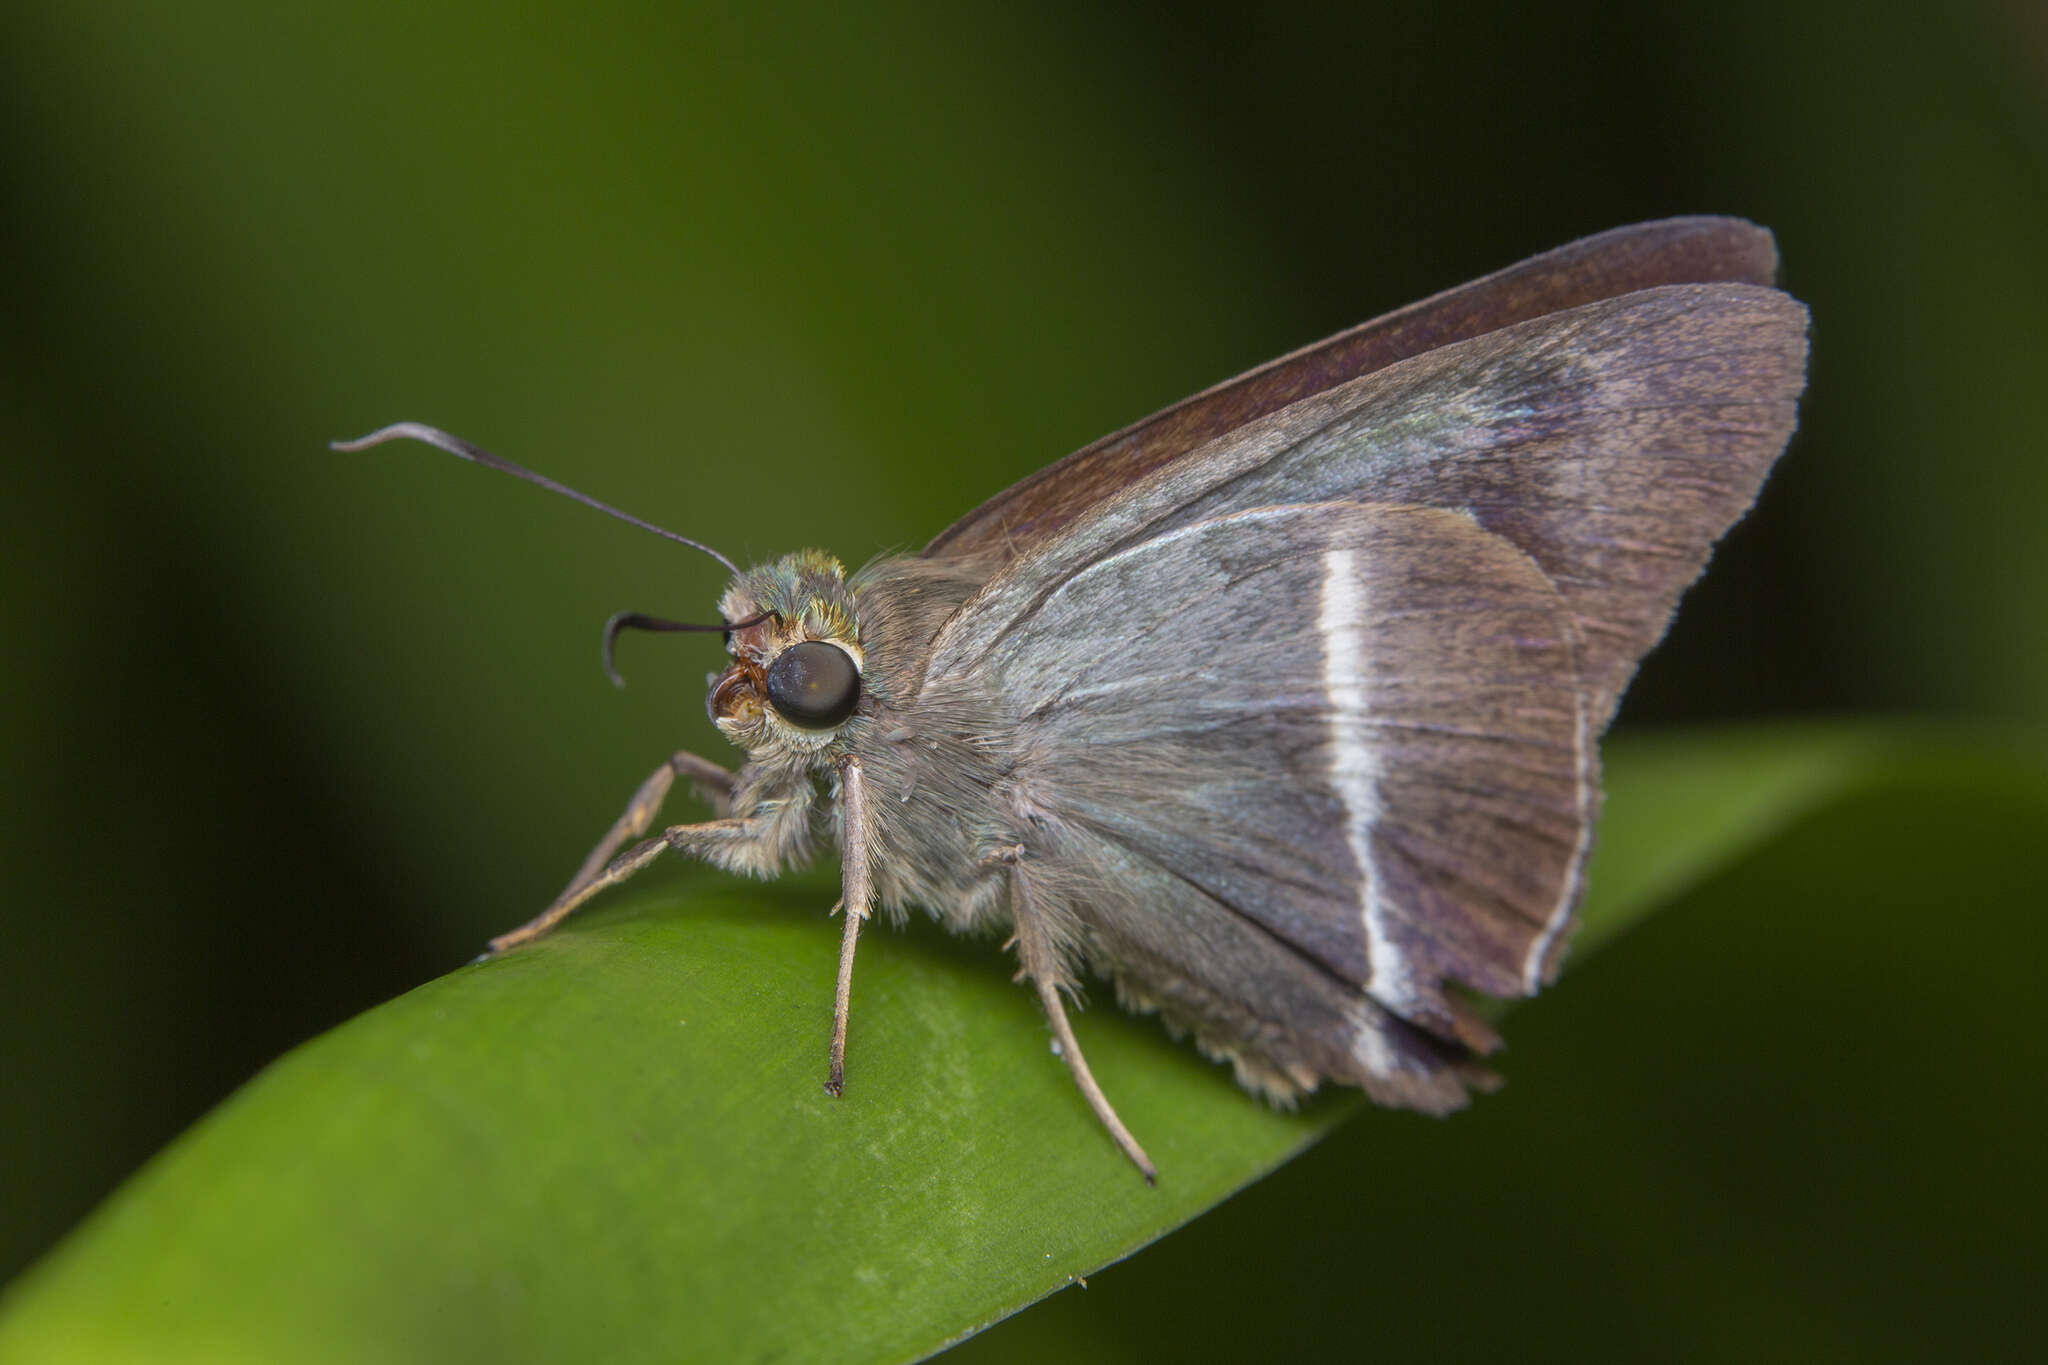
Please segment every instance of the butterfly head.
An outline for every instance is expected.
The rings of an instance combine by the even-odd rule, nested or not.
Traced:
[[[721,603],[723,621],[717,625],[681,623],[630,611],[615,614],[604,627],[602,659],[615,684],[623,684],[611,661],[616,638],[624,630],[723,633],[734,662],[723,674],[712,676],[708,708],[718,729],[756,758],[807,768],[826,759],[843,725],[853,717],[862,699],[862,676],[866,665],[851,592],[841,563],[826,554],[806,550],[746,571],[711,547],[639,519],[439,429],[403,421],[356,440],[332,443],[337,450],[354,451],[401,439],[421,441],[467,461],[507,473],[707,555],[734,574]]]
[[[733,663],[723,673],[711,676],[707,707],[714,723],[732,742],[758,755],[775,752],[810,761],[823,757],[860,704],[865,661],[852,594],[839,561],[817,551],[802,551],[737,575],[719,603],[724,619],[734,625],[725,635]]]

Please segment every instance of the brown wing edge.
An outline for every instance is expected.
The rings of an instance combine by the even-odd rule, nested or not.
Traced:
[[[1779,260],[1768,229],[1732,217],[1692,216],[1626,226],[1575,241],[1338,333],[1181,401],[1045,467],[982,504],[934,538],[922,552],[929,557],[950,557],[997,549],[1007,558],[1017,548],[1060,529],[1106,495],[1242,425],[1309,396],[1435,348],[1566,309],[1662,285],[1726,283],[1774,284]]]

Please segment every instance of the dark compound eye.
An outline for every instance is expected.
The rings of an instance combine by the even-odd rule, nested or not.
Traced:
[[[839,647],[820,641],[807,641],[783,649],[766,672],[768,699],[782,717],[794,724],[807,729],[823,729],[835,726],[852,714],[859,695],[860,675],[850,656]]]

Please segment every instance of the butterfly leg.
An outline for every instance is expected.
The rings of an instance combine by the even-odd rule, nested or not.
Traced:
[[[644,834],[652,825],[676,777],[688,778],[721,816],[727,813],[736,775],[710,761],[685,752],[676,753],[641,784],[624,811],[590,853],[570,882],[548,907],[529,922],[492,940],[484,956],[496,955],[544,935],[597,891],[623,880],[659,855],[666,845],[664,840],[648,841],[619,862],[624,868],[614,864],[615,855],[627,842]]]
[[[824,1087],[827,1093],[836,1097],[843,1093],[845,1048],[850,1012],[851,981],[857,936],[862,923],[870,916],[873,890],[870,857],[871,820],[866,789],[859,760],[848,757],[841,766],[839,802],[841,818],[843,935],[835,995],[835,1010],[829,1050],[828,1077]]]
[[[1067,1017],[1060,989],[1067,979],[1066,968],[1048,933],[1043,910],[1035,902],[1028,877],[1020,863],[1013,863],[1011,876],[1014,936],[1022,975],[1031,978],[1061,1055],[1086,1102],[1122,1151],[1136,1165],[1148,1185],[1156,1185],[1156,1168],[1117,1114],[1091,1074]]]

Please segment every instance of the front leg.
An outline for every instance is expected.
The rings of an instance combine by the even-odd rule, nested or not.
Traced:
[[[591,875],[582,874],[542,913],[529,922],[491,940],[485,956],[495,956],[540,937],[599,892],[631,877],[671,849],[715,863],[727,860],[737,850],[760,841],[766,833],[763,820],[730,818],[693,825],[674,826],[655,838],[644,840]]]
[[[591,851],[556,903],[568,898],[585,883],[598,876],[625,843],[647,833],[678,775],[687,778],[719,817],[729,815],[736,775],[707,759],[679,750],[641,784],[617,821]],[[560,918],[559,914],[535,933],[543,932]]]
[[[728,870],[769,876],[792,856],[802,857],[807,847],[807,825],[812,795],[807,783],[783,792],[755,784],[742,788],[739,777],[692,755],[677,754],[645,783],[563,892],[535,919],[492,940],[484,956],[494,956],[542,936],[601,890],[631,877],[671,848]],[[738,813],[700,824],[672,826],[659,837],[643,841],[614,858],[620,844],[646,831],[676,775],[688,777],[710,793],[720,810]]]

